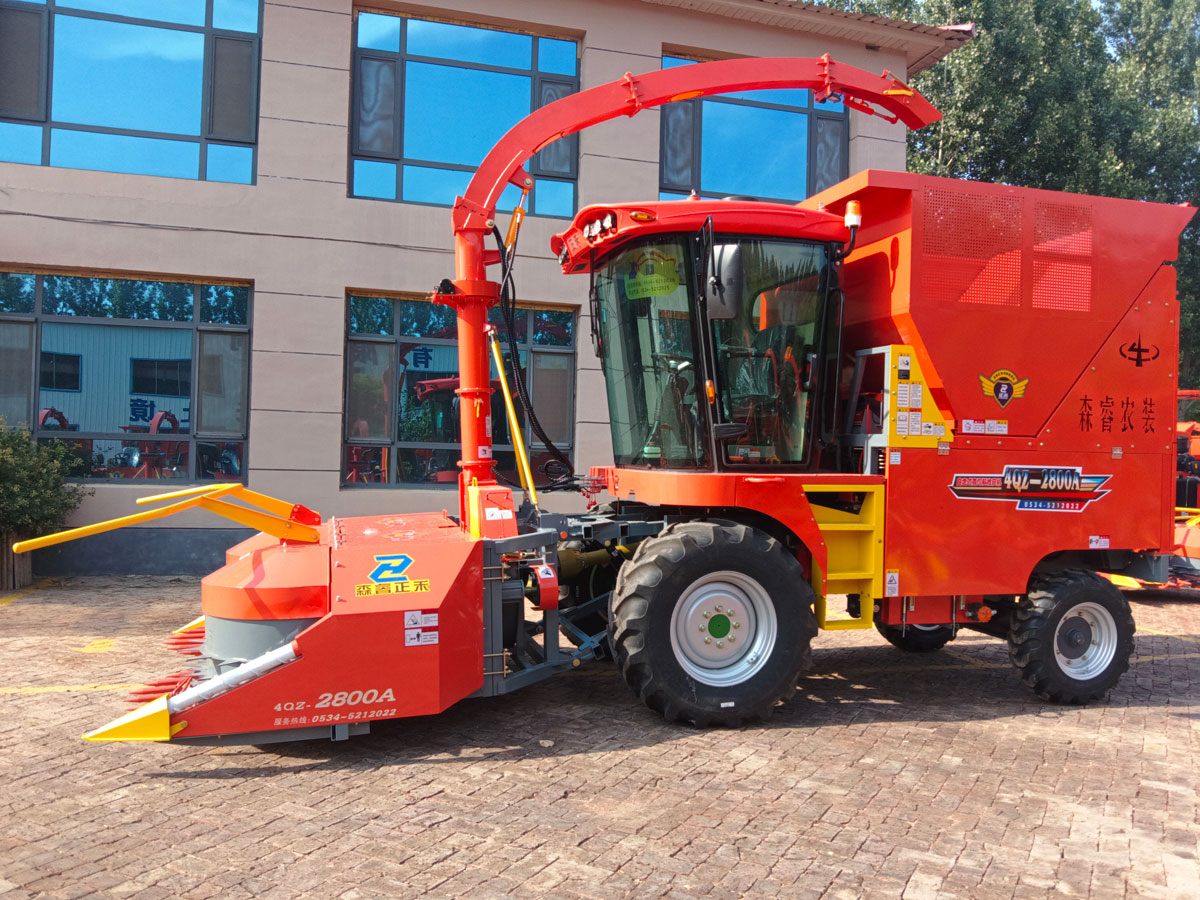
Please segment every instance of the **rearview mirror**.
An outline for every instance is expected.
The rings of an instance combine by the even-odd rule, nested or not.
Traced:
[[[738,316],[742,302],[743,274],[740,247],[737,243],[717,245],[714,242],[707,264],[707,275],[704,287],[708,313],[710,320],[731,320]]]

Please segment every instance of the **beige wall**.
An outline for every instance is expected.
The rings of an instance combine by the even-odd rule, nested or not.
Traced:
[[[243,186],[0,163],[0,210],[17,215],[0,215],[0,266],[51,266],[251,280],[255,284],[248,473],[251,488],[312,506],[327,515],[455,507],[455,495],[441,490],[339,490],[345,294],[347,288],[424,292],[453,271],[449,209],[346,198],[352,11],[351,0],[266,0],[263,26],[258,184]],[[873,71],[905,72],[903,53],[868,51],[862,43],[822,38],[626,0],[511,0],[486,4],[489,18],[527,23],[538,31],[580,38],[582,87],[657,67],[664,47],[732,55],[830,55]],[[607,123],[581,134],[580,203],[657,197],[658,112]],[[522,235],[518,288],[521,300],[580,304],[587,292],[583,279],[562,277],[548,251],[548,239],[564,222],[530,217]],[[580,470],[609,461],[610,446],[599,366],[590,349],[586,316],[580,322],[576,452]],[[850,167],[903,168],[903,128],[854,114],[851,118]],[[80,522],[128,513],[134,497],[158,491],[160,485],[102,484],[77,515]],[[459,1],[437,7],[465,20],[477,19],[477,3]],[[434,12],[431,8],[372,0],[371,8]],[[213,519],[198,514],[177,524],[213,526]]]

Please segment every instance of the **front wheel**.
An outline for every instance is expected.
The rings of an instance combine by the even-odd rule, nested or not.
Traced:
[[[1009,636],[1009,655],[1023,680],[1042,699],[1065,704],[1079,704],[1102,698],[1127,670],[1132,652],[1135,627],[1128,602],[1117,588],[1093,572],[1082,570],[1066,570],[1038,578],[1014,611]]]
[[[634,693],[670,721],[689,721],[699,725],[732,725],[769,716],[777,702],[794,693],[799,671],[808,658],[810,641],[817,631],[812,609],[813,595],[797,562],[777,540],[747,526],[692,522],[670,525],[659,536],[643,541],[632,560],[620,569],[614,595],[610,631],[616,662]]]

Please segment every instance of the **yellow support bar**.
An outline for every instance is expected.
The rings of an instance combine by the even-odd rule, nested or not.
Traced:
[[[240,483],[221,483],[213,485],[200,486],[162,494],[139,498],[134,502],[140,505],[198,495],[207,494],[216,489],[231,488],[233,496],[267,511],[271,514],[286,519],[290,516],[296,504],[250,490]]]
[[[65,542],[170,516],[188,509],[199,507],[280,539],[312,543],[319,542],[319,532],[315,527],[289,520],[294,505],[250,490],[240,483],[223,483],[215,485],[203,486],[138,499],[141,504],[179,498],[178,502],[139,513],[84,526],[13,544],[13,552],[22,553]],[[231,496],[268,510],[263,512],[226,502],[219,498]]]
[[[12,548],[15,553],[23,553],[53,545],[170,516],[201,504],[203,496],[195,496],[177,503],[133,515],[121,517],[63,531],[41,537],[14,543]],[[222,496],[229,493],[238,485],[211,490],[207,496]]]
[[[138,506],[168,500],[173,500],[205,494],[218,489],[227,489],[235,490],[243,486],[239,483],[219,483],[210,485],[203,485],[175,491],[138,498],[134,501]]]
[[[208,497],[200,497],[200,505],[205,509],[234,521],[278,538],[311,543],[319,542],[319,531],[314,527],[274,516],[268,513],[262,512]]]

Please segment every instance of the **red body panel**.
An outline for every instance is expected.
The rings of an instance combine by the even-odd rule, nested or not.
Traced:
[[[935,598],[966,595],[1024,593],[1035,565],[1053,552],[1075,550],[1168,550],[1172,545],[1179,310],[1172,267],[1179,235],[1195,209],[867,170],[805,202],[821,238],[850,200],[861,201],[865,223],[845,267],[844,400],[857,351],[904,343],[914,347],[930,397],[950,427],[942,446],[892,448],[886,471],[885,568],[899,574],[899,596]],[[825,548],[803,495],[803,486],[848,476],[757,471],[738,474],[619,469],[609,476],[612,493],[652,504],[745,507],[773,517],[791,528],[819,559]],[[763,203],[727,203],[719,231],[751,233],[761,224]],[[583,257],[570,243],[596,214],[585,210],[556,243],[565,250],[564,270]],[[621,204],[612,242],[629,237],[628,214],[638,207]],[[679,218],[669,207],[645,204],[647,212]],[[593,228],[591,242],[607,240]],[[1005,492],[1006,470],[1014,488]]]
[[[483,683],[483,545],[443,514],[426,514],[335,519],[329,525],[329,539],[305,548],[315,558],[322,552],[333,574],[324,578],[332,597],[327,614],[294,639],[298,659],[171,718],[173,724],[188,723],[177,735],[181,738],[260,731],[438,713],[478,689]],[[242,579],[244,567],[253,559],[258,573],[275,579],[281,571],[271,566],[272,551],[266,549],[208,577]],[[300,618],[311,614],[303,591],[293,591],[297,607],[272,606],[270,618]],[[277,546],[277,551],[288,553],[288,566],[296,558],[293,549]]]

